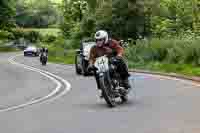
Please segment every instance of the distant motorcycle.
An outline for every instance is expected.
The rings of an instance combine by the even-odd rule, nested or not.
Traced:
[[[115,70],[117,69],[113,62],[115,61],[114,56],[113,58],[109,58],[106,56],[101,56],[103,57],[96,58],[96,59],[93,70],[95,74],[97,77],[96,79],[98,80],[102,94],[103,97],[107,103],[109,107],[115,107],[117,103],[116,99],[120,97],[122,101],[122,102],[126,102],[128,99],[128,93],[121,84],[122,82],[119,73]]]
[[[46,65],[48,58],[47,53],[45,52],[43,53],[41,53],[40,60],[40,61],[43,66]]]

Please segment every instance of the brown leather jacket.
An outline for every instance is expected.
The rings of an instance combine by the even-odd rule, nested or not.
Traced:
[[[90,64],[94,64],[96,58],[104,55],[111,55],[113,52],[113,50],[116,51],[116,55],[119,56],[123,56],[124,52],[124,49],[120,46],[119,42],[113,39],[109,40],[108,44],[107,44],[101,48],[97,47],[96,45],[91,48],[90,53],[89,62]]]

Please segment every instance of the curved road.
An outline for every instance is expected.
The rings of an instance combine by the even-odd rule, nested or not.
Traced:
[[[60,65],[54,64],[49,64],[45,67],[40,65],[38,58],[25,57],[17,57],[15,61],[21,63],[43,70],[47,71],[69,81],[72,87],[66,94],[54,100],[45,100],[41,103],[37,103],[30,106],[26,106],[18,109],[0,112],[0,127],[2,133],[103,133],[158,133],[200,133],[200,109],[199,105],[200,97],[200,85],[190,82],[191,81],[178,80],[156,76],[141,74],[133,74],[135,87],[134,90],[130,95],[130,100],[127,104],[121,105],[111,109],[107,107],[104,101],[98,98],[95,83],[92,77],[84,77],[75,75],[73,66]],[[0,85],[0,110],[9,107],[20,105],[32,100],[44,97],[50,93],[56,88],[56,84],[52,80],[37,72],[34,72],[12,64],[8,62],[9,57],[16,55],[14,54],[0,54]]]

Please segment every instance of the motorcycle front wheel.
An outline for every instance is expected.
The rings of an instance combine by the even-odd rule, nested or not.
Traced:
[[[46,65],[47,61],[47,57],[41,57],[41,61],[42,65]]]
[[[116,105],[115,95],[112,93],[111,87],[112,87],[109,81],[109,77],[108,79],[107,74],[104,74],[104,76],[102,76],[99,78],[99,82],[102,92],[104,98],[106,102],[109,107],[115,107]]]

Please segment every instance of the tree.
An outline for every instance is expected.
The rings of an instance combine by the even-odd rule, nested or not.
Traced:
[[[86,0],[86,1],[88,4],[91,11],[95,11],[97,4],[98,1],[96,0]]]
[[[73,31],[74,31],[80,32],[81,26],[80,28],[80,24],[85,17],[88,13],[88,5],[86,1],[82,0],[83,1],[79,0],[75,0],[71,1],[65,0],[63,2],[63,10],[64,22],[61,26],[61,28],[63,32],[65,37],[70,37]]]
[[[15,0],[0,0],[0,29],[8,29],[13,26],[14,26],[14,22],[15,23],[13,18],[15,15]]]
[[[73,0],[69,1],[67,0],[63,0],[68,2],[65,8],[65,22],[69,27],[68,31],[76,26],[82,26],[74,29],[79,29],[87,36],[91,36],[90,32],[94,32],[95,30],[104,29],[108,31],[114,38],[120,38],[124,39],[131,38],[136,39],[139,37],[149,36],[150,37],[153,35],[157,37],[169,36],[169,37],[173,36],[175,37],[184,34],[185,31],[192,34],[200,31],[200,0],[153,0],[85,0],[87,3],[89,9],[84,11],[88,12],[82,14],[82,10],[80,10],[80,3],[79,6],[75,6],[77,1],[84,2],[79,0]]]
[[[192,9],[193,23],[193,28],[194,32],[199,34],[200,32],[200,0],[192,0],[192,7],[193,11]]]
[[[55,4],[48,0],[43,0],[39,2],[36,0],[29,1],[25,0],[18,0],[17,3],[17,12],[16,21],[19,26],[28,27],[47,27],[50,25],[58,23],[58,21],[60,21],[59,11],[56,5],[55,7],[54,5]]]
[[[144,11],[144,1],[138,0],[122,0],[124,1],[118,0],[103,0],[105,1],[101,2],[96,10],[97,29],[104,29],[109,31],[112,36],[113,37],[119,39],[138,38],[138,35],[143,35],[144,29],[145,18]]]

